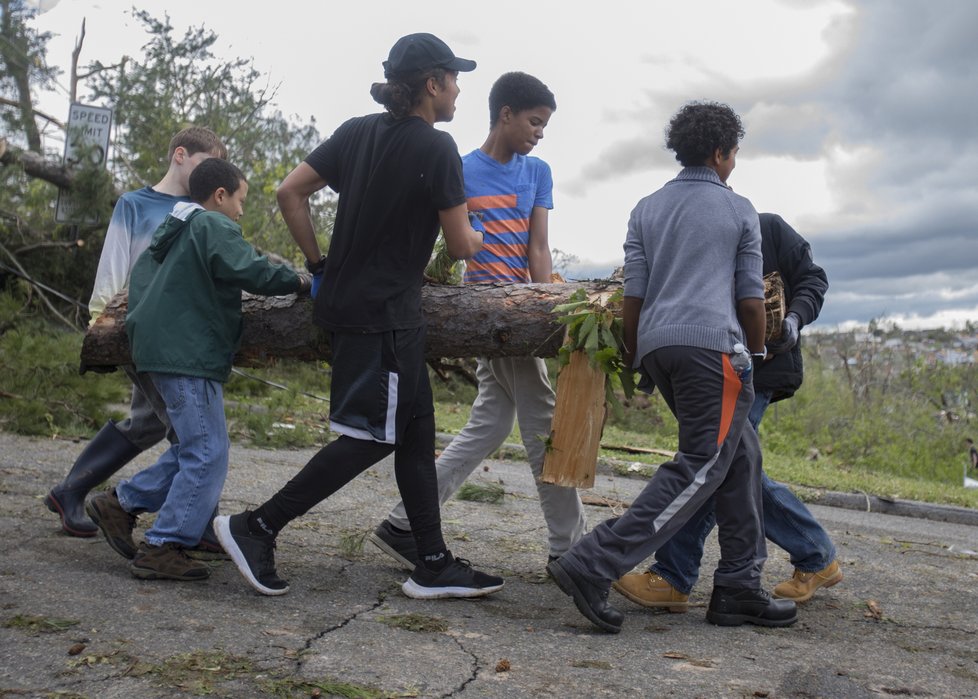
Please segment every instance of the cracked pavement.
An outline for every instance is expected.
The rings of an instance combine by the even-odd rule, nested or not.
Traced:
[[[612,591],[611,602],[627,613],[623,633],[611,637],[592,627],[543,572],[547,556],[545,527],[526,463],[489,460],[472,478],[502,483],[507,494],[500,505],[451,500],[441,513],[447,541],[455,554],[507,579],[503,591],[482,600],[412,600],[399,591],[407,574],[369,543],[356,547],[398,499],[391,460],[380,463],[288,528],[278,537],[277,566],[292,588],[284,597],[263,597],[253,592],[230,563],[215,564],[210,580],[199,583],[137,581],[103,540],[67,538],[41,500],[85,444],[0,434],[0,520],[5,534],[0,545],[0,697],[368,696],[379,697],[889,697],[978,697],[978,556],[978,527],[816,506],[813,510],[835,540],[846,579],[801,606],[799,623],[789,629],[717,628],[704,621],[712,567],[718,556],[715,534],[708,540],[702,579],[694,590],[689,614],[670,614],[637,607]],[[224,513],[259,504],[302,466],[313,452],[233,448],[230,471],[221,506]],[[593,494],[610,502],[631,501],[645,481],[599,473]],[[786,554],[771,544],[764,577],[768,589],[793,572]],[[613,514],[608,507],[588,505],[591,525]],[[124,476],[152,462],[153,451],[124,469]]]

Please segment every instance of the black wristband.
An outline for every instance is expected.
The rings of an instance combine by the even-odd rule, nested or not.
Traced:
[[[326,257],[324,254],[317,262],[313,263],[306,259],[305,266],[308,272],[313,275],[317,275],[322,273],[326,264]]]

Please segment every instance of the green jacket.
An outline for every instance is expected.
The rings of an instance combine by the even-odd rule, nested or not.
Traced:
[[[193,376],[224,382],[229,378],[234,353],[239,345],[242,329],[241,290],[262,295],[278,295],[296,292],[300,286],[299,276],[288,267],[272,264],[243,239],[240,227],[224,214],[205,210],[194,204],[178,204],[157,230],[150,246],[138,259],[131,273],[126,327],[133,361],[137,371]]]

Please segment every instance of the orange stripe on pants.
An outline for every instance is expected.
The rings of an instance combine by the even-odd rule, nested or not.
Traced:
[[[731,363],[728,355],[724,354],[722,356],[724,378],[723,382],[720,426],[717,439],[718,448],[723,443],[728,433],[733,417],[739,393],[742,387],[742,383]]]

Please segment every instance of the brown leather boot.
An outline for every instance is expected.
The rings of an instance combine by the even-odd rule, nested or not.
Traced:
[[[642,606],[653,608],[665,607],[672,613],[685,613],[688,609],[688,595],[681,593],[659,575],[647,571],[640,574],[629,574],[622,576],[619,580],[612,583],[612,587],[629,600]]]
[[[805,572],[796,569],[792,578],[777,585],[774,589],[774,597],[793,600],[797,603],[809,600],[819,587],[830,587],[843,580],[843,574],[837,561],[833,561],[825,568],[816,572]]]

